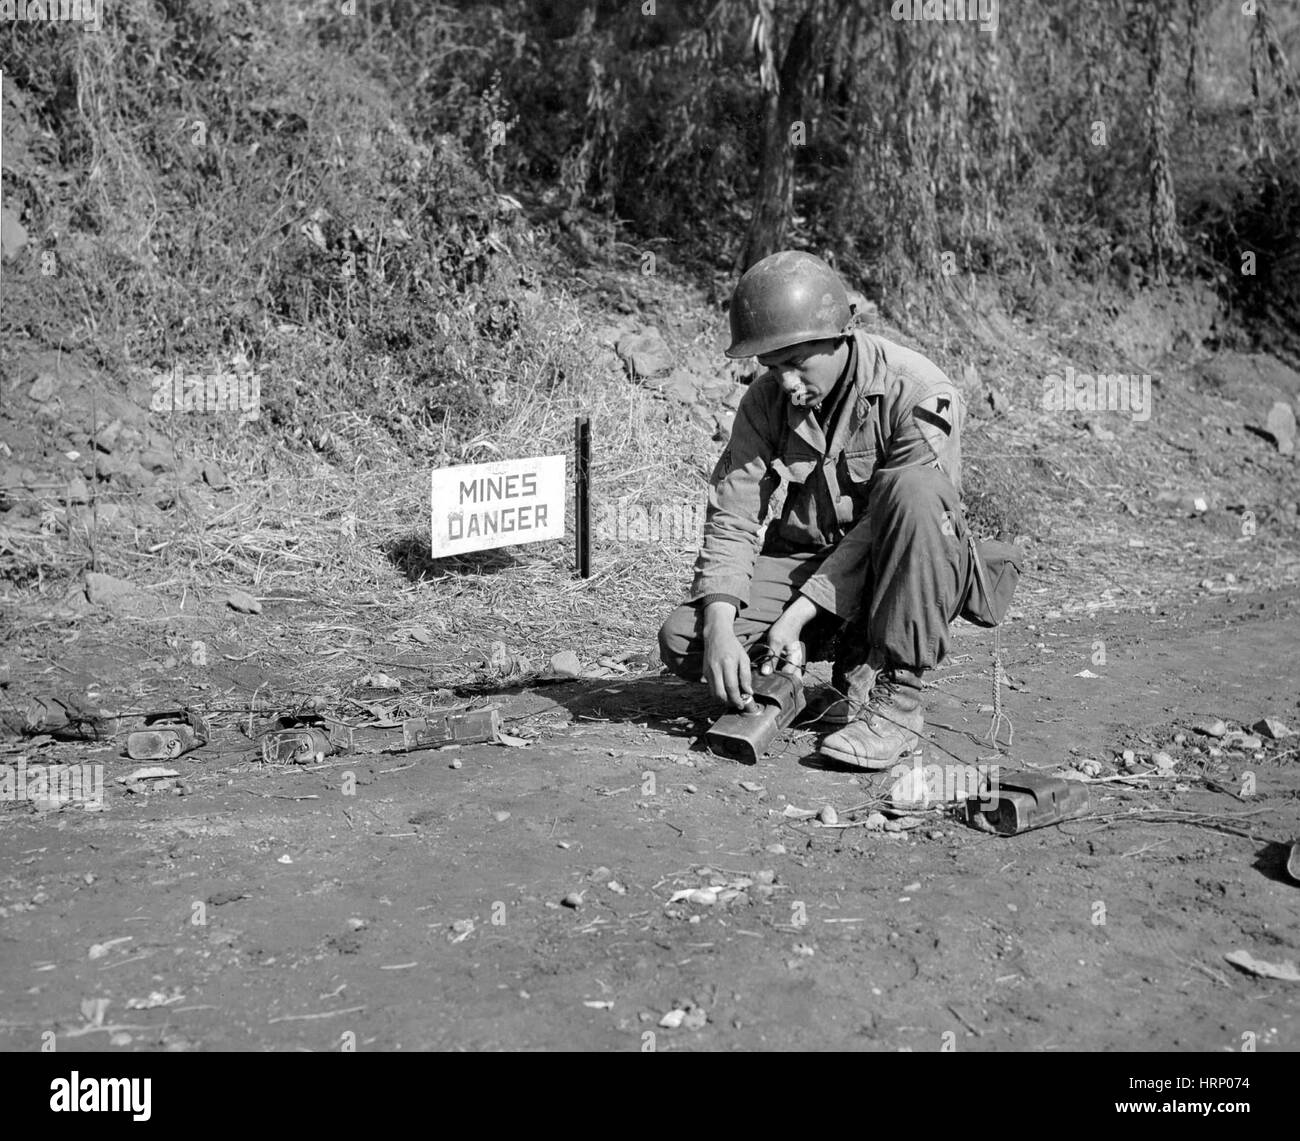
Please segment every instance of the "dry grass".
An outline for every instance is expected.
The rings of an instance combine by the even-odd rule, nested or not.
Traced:
[[[572,458],[574,416],[592,418],[594,511],[625,498],[632,504],[702,504],[708,472],[720,448],[680,405],[667,402],[617,371],[595,334],[609,316],[598,300],[553,286],[521,297],[519,330],[496,348],[516,370],[469,422],[447,419],[418,435],[418,455],[396,440],[390,400],[418,404],[415,378],[369,376],[315,334],[286,333],[268,356],[264,398],[300,385],[323,397],[316,415],[242,425],[234,419],[151,416],[181,454],[215,458],[235,486],[220,496],[190,484],[162,519],[142,528],[91,526],[59,505],[57,483],[32,493],[41,506],[22,528],[0,527],[0,563],[12,588],[3,604],[8,630],[30,644],[54,645],[56,629],[39,615],[90,566],[92,551],[99,567],[171,597],[219,600],[224,586],[241,586],[266,599],[303,599],[290,616],[224,626],[236,658],[250,657],[282,679],[251,701],[261,710],[294,708],[316,695],[341,708],[356,697],[367,710],[376,703],[357,692],[356,679],[375,668],[401,675],[404,700],[437,704],[437,688],[487,681],[494,667],[476,668],[498,641],[537,671],[559,650],[574,650],[589,666],[605,655],[653,650],[655,631],[689,581],[698,533],[675,545],[596,538],[591,580],[575,577],[572,541],[525,545],[458,559],[434,560],[429,553],[428,471],[451,464],[562,453]],[[1268,455],[1246,488],[1234,463],[1215,476],[1184,466],[1202,410],[1169,398],[1148,426],[1110,417],[1117,439],[1106,444],[1037,406],[1038,376],[1049,369],[1022,345],[1005,345],[1001,385],[1012,400],[1010,413],[968,423],[966,493],[980,532],[1023,531],[1032,537],[1018,607],[1031,622],[1055,611],[1071,614],[1150,607],[1159,599],[1230,569],[1243,577],[1243,549],[1229,515],[1195,524],[1153,501],[1158,490],[1210,492],[1221,503],[1258,503],[1278,495]],[[642,304],[666,327],[707,327],[717,319],[689,287],[665,279]],[[1294,536],[1265,525],[1250,547],[1254,585],[1295,581]],[[922,341],[920,346],[958,376],[961,359]],[[100,484],[101,505],[154,497],[112,491]],[[404,647],[402,675],[386,642]],[[137,695],[144,703],[164,695],[151,687]],[[216,693],[212,703],[249,700]],[[140,628],[163,618],[133,619]]]
[[[654,632],[689,580],[698,534],[674,544],[593,539],[593,577],[582,581],[574,573],[572,492],[567,497],[566,540],[526,545],[454,559],[433,559],[429,552],[429,472],[436,465],[564,453],[572,480],[575,415],[590,416],[593,442],[593,517],[623,497],[631,504],[702,504],[705,470],[719,448],[678,404],[670,404],[622,375],[604,374],[591,362],[600,350],[590,337],[591,323],[568,298],[555,303],[535,302],[524,323],[536,339],[533,384],[524,379],[482,417],[475,440],[460,446],[453,431],[431,442],[427,462],[415,462],[357,408],[342,409],[311,430],[328,435],[330,458],[277,437],[269,426],[179,417],[177,448],[215,457],[233,483],[234,491],[218,496],[192,487],[182,495],[164,530],[140,537],[123,528],[98,531],[95,546],[99,567],[179,598],[186,592],[204,598],[224,585],[240,585],[263,597],[310,597],[332,617],[305,625],[338,627],[338,614],[368,610],[386,624],[422,626],[449,646],[485,647],[499,638],[543,667],[551,653],[573,648],[587,662],[609,652],[652,649]],[[50,499],[54,533],[29,535],[19,544],[10,530],[12,567],[45,568],[41,575],[73,579],[89,561],[90,530],[61,535],[64,512]],[[544,388],[541,377],[560,366],[562,377]]]

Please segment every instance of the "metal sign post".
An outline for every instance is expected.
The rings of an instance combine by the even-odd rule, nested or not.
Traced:
[[[583,579],[590,578],[590,466],[591,452],[589,416],[580,414],[575,421],[576,449],[575,480],[575,525],[577,570]]]

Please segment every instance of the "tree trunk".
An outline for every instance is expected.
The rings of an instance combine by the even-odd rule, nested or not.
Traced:
[[[1163,283],[1168,269],[1184,256],[1186,249],[1177,221],[1175,191],[1169,151],[1169,107],[1163,86],[1170,14],[1168,0],[1149,0],[1147,48],[1148,78],[1147,112],[1149,195],[1150,199],[1149,236],[1156,280]]]
[[[929,108],[922,66],[933,44],[916,51],[913,27],[899,22],[892,31],[896,53],[896,90],[889,134],[898,173],[889,211],[887,270],[901,280],[916,277],[941,282],[935,185],[928,158],[933,146],[934,118]]]
[[[795,148],[807,138],[806,108],[811,102],[808,95],[821,33],[820,3],[815,3],[800,18],[792,34],[780,68],[776,89],[766,91],[764,96],[763,137],[760,172],[750,224],[738,258],[738,271],[743,272],[760,259],[782,248],[793,205]],[[797,124],[802,124],[803,140],[791,138]]]

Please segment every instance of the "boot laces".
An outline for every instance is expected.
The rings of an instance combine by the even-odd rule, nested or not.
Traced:
[[[885,669],[879,673],[864,708],[865,713],[883,716],[885,720],[893,721],[898,714],[909,712],[917,706],[919,699],[915,687],[906,684],[898,678],[893,670]]]

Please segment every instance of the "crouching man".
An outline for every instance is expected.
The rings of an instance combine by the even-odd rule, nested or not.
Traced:
[[[961,396],[943,372],[921,354],[859,329],[844,285],[827,263],[807,253],[784,251],[760,260],[743,275],[732,297],[730,358],[756,357],[763,370],[739,404],[731,437],[712,475],[703,542],[689,599],[669,616],[659,634],[663,664],[682,677],[702,680],[719,699],[741,708],[750,692],[752,668],[765,672],[795,661],[802,641],[811,660],[833,659],[832,693],[809,716],[832,730],[819,745],[821,754],[863,769],[888,769],[916,746],[923,727],[922,676],[948,653],[949,627],[965,600],[972,561],[960,501]],[[774,492],[783,480],[787,483],[781,518],[770,521],[759,550],[759,534]]]

